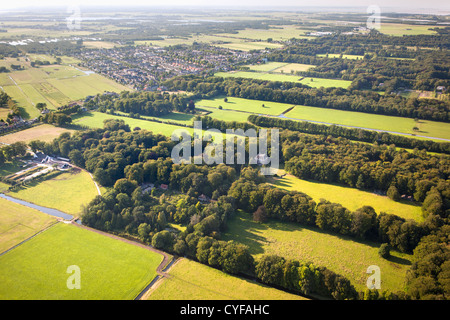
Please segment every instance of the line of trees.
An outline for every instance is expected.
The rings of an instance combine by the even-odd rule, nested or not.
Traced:
[[[450,154],[450,143],[442,142],[437,142],[430,140],[421,140],[387,133],[344,127],[342,126],[318,124],[304,121],[298,121],[267,117],[255,115],[251,115],[247,118],[249,122],[257,126],[264,127],[276,127],[304,133],[329,135],[337,137],[343,137],[352,140],[389,145],[393,144],[398,147],[413,149],[423,149],[432,152],[443,153]]]
[[[175,111],[185,112],[192,111],[192,106],[189,104],[192,98],[185,95],[179,94],[175,95],[161,92],[154,92],[138,91],[134,92],[124,91],[116,95],[98,95],[86,103],[85,106],[89,108],[98,108],[98,111],[102,112],[113,111],[118,111],[130,114],[135,114],[151,116],[163,116]]]
[[[424,223],[418,223],[413,220],[407,220],[392,214],[381,213],[377,214],[371,206],[363,206],[353,212],[339,204],[323,200],[317,203],[310,197],[304,193],[293,191],[288,191],[265,184],[258,184],[251,180],[240,178],[234,182],[229,190],[228,195],[234,198],[236,202],[236,207],[247,212],[257,212],[263,206],[267,219],[273,219],[298,223],[302,225],[314,226],[328,232],[352,237],[359,240],[367,240],[382,243],[388,243],[391,247],[403,252],[412,253],[422,237],[444,224],[443,219],[436,215],[430,216]]]

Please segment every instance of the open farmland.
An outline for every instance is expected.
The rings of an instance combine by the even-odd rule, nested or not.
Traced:
[[[364,58],[364,56],[360,55],[340,54],[334,54],[328,53],[330,54],[317,54],[317,57],[323,57],[334,58],[338,58],[354,60],[360,60]]]
[[[13,71],[0,78],[2,88],[17,104],[21,108],[23,117],[27,119],[38,117],[40,112],[35,108],[36,104],[40,102],[46,103],[49,109],[55,109],[72,101],[83,99],[89,95],[93,95],[107,91],[118,92],[130,89],[100,75],[81,70],[70,65],[50,65],[37,68],[27,66],[25,70]],[[76,62],[76,60],[72,61],[66,59],[67,61]]]
[[[365,290],[367,277],[366,270],[371,265],[378,265],[381,269],[381,290],[399,291],[404,290],[404,280],[411,263],[411,255],[390,251],[393,257],[388,260],[381,258],[378,254],[379,244],[368,242],[359,242],[347,237],[329,234],[316,228],[304,227],[298,224],[271,221],[264,224],[254,222],[249,213],[239,212],[228,224],[229,228],[223,240],[234,240],[247,245],[256,259],[264,254],[274,254],[285,258],[314,263],[318,266],[325,266],[329,269],[348,278],[357,290]]]
[[[163,259],[161,255],[139,247],[69,224],[59,223],[28,241],[8,252],[0,257],[0,299],[5,300],[27,300],[31,299],[44,300],[82,300],[89,299],[96,300],[109,299],[113,300],[134,299],[156,275],[156,269]],[[67,286],[68,275],[67,268],[73,265],[80,267],[80,290],[69,290]]]
[[[426,120],[421,120],[417,122],[414,119],[408,118],[373,114],[333,109],[304,106],[297,105],[296,107],[284,115],[293,120],[303,120],[321,122],[328,124],[335,124],[347,126],[366,128],[377,130],[383,130],[408,134],[416,134],[433,138],[450,139],[450,124],[448,123]],[[412,130],[415,126],[420,130]]]
[[[372,206],[378,214],[382,212],[396,215],[406,219],[413,219],[419,222],[423,220],[421,207],[406,200],[401,202],[396,202],[385,196],[352,188],[332,184],[328,184],[311,181],[303,180],[289,174],[281,178],[274,179],[273,185],[283,189],[302,192],[312,197],[317,202],[324,199],[334,203],[338,203],[350,210],[354,211],[365,205]]]
[[[53,178],[38,182],[30,182],[25,186],[10,192],[10,196],[36,204],[42,206],[59,210],[72,215],[79,215],[82,211],[82,206],[87,204],[98,195],[97,189],[88,172],[77,170],[68,172],[62,173]]]
[[[51,216],[34,209],[0,198],[0,253],[14,246],[56,222],[55,218]]]
[[[313,65],[305,64],[293,63],[289,63],[274,70],[273,71],[273,72],[289,74],[305,71],[307,71],[310,69],[316,67]]]
[[[272,26],[266,29],[250,29],[240,30],[236,33],[220,34],[222,36],[239,38],[257,40],[263,40],[265,41],[270,38],[275,41],[286,41],[293,38],[300,39],[309,37],[305,36],[306,30],[301,29],[301,27],[294,25],[288,25],[286,26]]]
[[[91,112],[86,115],[75,120],[74,123],[86,126],[93,128],[103,128],[104,120],[109,119],[114,119],[123,120],[130,126],[131,131],[136,127],[156,133],[154,134],[160,133],[169,136],[177,129],[184,129],[191,133],[193,132],[193,129],[188,127],[174,125],[139,119],[135,119],[127,117],[112,115],[107,114],[98,112]]]
[[[335,87],[348,88],[352,82],[347,80],[333,79],[316,78],[310,77],[305,78],[297,76],[282,74],[264,73],[254,72],[236,71],[238,72],[227,72],[229,73],[219,72],[214,75],[216,76],[225,78],[229,77],[242,78],[247,78],[260,80],[301,83],[308,86],[313,87]]]
[[[17,132],[10,134],[0,136],[0,143],[10,144],[21,141],[27,143],[28,143],[34,140],[39,140],[49,142],[58,137],[63,133],[68,132],[72,133],[74,130],[65,129],[65,128],[58,127],[48,124],[42,124],[34,127]]]
[[[427,35],[436,34],[435,31],[429,29],[435,26],[419,25],[413,25],[394,23],[382,23],[379,31],[384,34],[396,36],[411,35],[418,35],[423,34]]]
[[[306,71],[316,66],[312,65],[295,63],[275,62],[269,62],[264,64],[250,65],[245,66],[250,68],[250,70],[258,72],[266,72],[283,73],[287,74],[291,73],[295,73],[301,71]]]
[[[230,275],[218,270],[187,259],[181,259],[169,271],[169,277],[164,279],[160,285],[146,298],[149,300],[306,300],[297,295],[287,293],[255,282]]]
[[[293,105],[285,104],[284,103],[270,102],[259,100],[254,100],[232,97],[227,97],[227,102],[224,101],[225,97],[220,97],[213,99],[206,99],[196,102],[196,106],[200,108],[203,107],[217,108],[222,105],[223,110],[229,110],[245,112],[250,113],[265,114],[270,115],[279,115],[289,109],[293,107]],[[240,121],[246,121],[248,114],[242,114]]]

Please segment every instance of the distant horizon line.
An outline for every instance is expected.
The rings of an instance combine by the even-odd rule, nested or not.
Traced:
[[[135,4],[125,5],[112,3],[108,5],[90,4],[80,4],[79,7],[89,9],[103,9],[108,12],[120,9],[125,9],[128,11],[141,8],[156,8],[162,10],[193,9],[210,10],[230,9],[241,10],[268,11],[299,11],[316,12],[314,8],[321,12],[352,13],[366,13],[367,6],[359,5],[345,5],[339,6],[317,5],[310,5],[306,4],[301,6],[283,5],[274,6],[270,5],[242,4],[244,5],[220,5],[216,4],[206,5],[198,5],[174,4],[170,5],[154,4],[149,5],[143,4]],[[427,15],[450,15],[450,7],[446,8],[438,7],[434,8],[414,7],[382,6],[384,13],[410,14]],[[26,5],[8,8],[0,9],[0,13],[31,10],[35,8],[48,9],[54,9],[67,8],[68,5],[55,4],[51,5],[47,4]]]

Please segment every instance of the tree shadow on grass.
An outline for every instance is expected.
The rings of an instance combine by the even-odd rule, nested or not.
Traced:
[[[411,261],[407,259],[391,255],[387,260],[393,263],[403,265],[408,265],[406,266],[412,265]]]

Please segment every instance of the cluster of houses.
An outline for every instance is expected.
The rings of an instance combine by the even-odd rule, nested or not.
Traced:
[[[199,74],[207,70],[224,71],[231,71],[233,63],[240,62],[252,57],[256,54],[212,46],[205,44],[200,44],[194,47],[179,46],[179,47],[164,48],[145,46],[135,46],[117,47],[109,49],[85,49],[77,56],[83,61],[82,65],[97,73],[102,74],[122,84],[141,90],[149,90],[154,91],[160,88],[158,84],[163,81],[174,76],[193,74]]]
[[[22,129],[31,125],[35,123],[39,119],[24,120],[20,117],[19,116],[15,116],[12,118],[10,123],[0,120],[0,134],[6,133],[12,131],[22,128]]]

